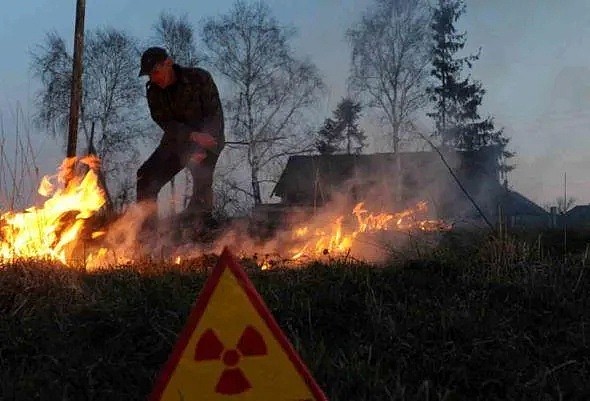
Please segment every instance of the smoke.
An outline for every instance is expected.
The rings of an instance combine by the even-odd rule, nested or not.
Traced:
[[[446,226],[438,219],[448,213],[449,205],[469,212],[473,210],[438,156],[432,152],[402,153],[401,169],[403,175],[399,176],[394,154],[362,155],[351,175],[344,183],[332,182],[325,169],[317,168],[318,177],[306,177],[306,181],[316,183],[313,201],[307,206],[301,205],[269,204],[256,207],[250,217],[236,217],[205,234],[205,238],[194,237],[194,233],[200,229],[196,226],[180,229],[175,218],[163,218],[150,230],[144,230],[147,218],[154,213],[153,206],[133,205],[115,222],[109,226],[106,234],[101,240],[101,244],[107,251],[104,256],[109,263],[124,263],[144,258],[154,260],[185,260],[212,253],[219,254],[226,245],[238,255],[257,259],[260,264],[272,261],[294,265],[313,260],[355,259],[373,263],[385,262],[395,252],[426,238],[430,244],[436,243],[439,230]],[[460,159],[449,154],[448,161],[456,169]]]
[[[153,212],[153,207],[142,205],[133,205],[115,222],[109,225],[107,232],[100,240],[100,246],[103,250],[99,258],[90,258],[89,267],[126,264],[143,260],[162,261],[190,260],[208,254],[219,254],[226,246],[240,256],[256,259],[259,265],[268,267],[274,263],[290,266],[297,266],[311,261],[358,260],[374,263],[382,263],[390,257],[392,250],[406,247],[413,238],[409,231],[393,229],[402,215],[395,214],[400,208],[388,208],[384,202],[381,209],[370,209],[350,198],[350,192],[342,191],[333,194],[331,201],[318,208],[293,207],[285,209],[280,219],[273,221],[277,224],[269,235],[268,228],[269,221],[251,219],[235,219],[212,233],[214,237],[211,241],[201,241],[190,238],[196,227],[181,232],[172,220],[162,220],[149,232],[144,228]],[[415,218],[421,220],[428,216],[428,211],[416,209],[412,214],[403,221],[412,224]],[[368,193],[378,192],[377,187]]]
[[[104,235],[98,240],[87,263],[89,268],[104,266],[132,263],[147,260],[165,262],[173,262],[179,259],[183,260],[202,256],[211,253],[219,254],[225,245],[238,244],[254,247],[254,242],[249,238],[244,224],[237,221],[217,232],[219,237],[213,241],[196,242],[193,236],[201,228],[196,225],[182,227],[177,216],[158,218],[156,204],[144,203],[130,205],[128,209],[112,223],[105,227]]]

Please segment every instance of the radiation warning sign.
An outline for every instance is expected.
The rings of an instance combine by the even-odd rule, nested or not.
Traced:
[[[292,346],[242,268],[226,247],[208,279],[168,360],[157,380],[149,401],[207,401],[211,400],[252,401],[322,401],[327,399]]]

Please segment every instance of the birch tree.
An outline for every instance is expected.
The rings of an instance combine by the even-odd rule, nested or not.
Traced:
[[[157,21],[153,26],[154,35],[154,39],[159,42],[168,52],[171,57],[178,63],[184,66],[191,67],[196,67],[200,60],[197,49],[195,31],[193,26],[189,21],[187,15],[176,16],[166,12],[162,12]]]
[[[273,168],[291,155],[314,150],[312,129],[304,124],[306,111],[315,104],[323,87],[322,81],[316,68],[310,61],[298,59],[293,53],[290,43],[295,34],[294,30],[280,25],[264,3],[250,3],[238,0],[227,14],[206,19],[201,36],[205,46],[206,60],[229,84],[229,94],[226,98],[225,111],[228,124],[228,138],[243,149],[249,170],[251,190],[243,189],[257,205],[263,202],[262,185],[273,182],[276,178]]]
[[[126,195],[123,200],[119,195],[129,193],[133,184],[127,177],[129,169],[137,163],[139,154],[137,150],[138,143],[146,137],[145,123],[147,116],[140,106],[140,100],[143,93],[143,86],[137,76],[139,56],[135,39],[123,31],[111,28],[93,30],[86,34],[84,54],[83,88],[79,124],[87,152],[97,154],[100,158],[108,192],[116,194],[114,199],[120,199],[122,204],[130,201]],[[65,137],[68,120],[70,83],[72,78],[71,63],[72,56],[67,50],[65,40],[55,33],[49,33],[44,43],[32,53],[32,70],[42,83],[38,96],[37,107],[37,120],[46,128],[48,133],[55,137]]]
[[[368,106],[376,110],[389,129],[394,152],[399,152],[403,136],[412,126],[418,112],[425,106],[427,99],[425,92],[428,76],[430,41],[429,30],[430,12],[424,0],[375,0],[372,5],[355,25],[347,31],[347,38],[351,47],[351,66],[350,85],[353,90],[365,98]]]

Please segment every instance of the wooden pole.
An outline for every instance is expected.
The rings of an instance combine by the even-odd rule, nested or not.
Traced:
[[[567,174],[568,173],[564,172],[564,195],[563,210],[564,232],[564,262],[567,263],[567,204],[568,206],[567,197]]]
[[[81,99],[82,91],[82,73],[83,67],[82,62],[83,54],[84,32],[85,4],[85,0],[77,0],[76,7],[75,34],[74,42],[73,67],[70,102],[69,125],[66,157],[76,157],[78,129],[78,123]]]

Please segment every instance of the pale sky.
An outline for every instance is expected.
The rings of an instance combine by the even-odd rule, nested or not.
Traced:
[[[461,19],[459,27],[466,30],[469,51],[482,47],[482,55],[472,71],[473,78],[482,81],[486,91],[482,113],[494,115],[497,126],[504,127],[508,136],[512,138],[512,149],[518,153],[516,170],[510,180],[512,187],[540,204],[552,201],[563,194],[563,176],[567,171],[568,195],[577,198],[577,204],[590,203],[590,118],[590,0],[466,0],[467,12]],[[30,113],[38,84],[30,75],[30,50],[43,41],[47,32],[54,31],[69,39],[73,36],[75,0],[23,0],[16,2],[5,1],[0,17],[0,114],[8,144],[15,130],[14,113],[17,103]],[[319,109],[326,118],[344,93],[348,74],[350,49],[344,38],[345,31],[371,2],[367,0],[267,0],[279,22],[297,27],[299,33],[294,47],[300,56],[309,56],[320,70],[330,91]],[[86,29],[108,26],[125,29],[140,39],[147,40],[159,13],[164,10],[177,14],[187,13],[190,20],[196,24],[204,17],[226,12],[230,9],[233,0],[199,1],[177,0],[158,1],[102,0],[87,0]],[[41,151],[40,164],[49,173],[53,172],[63,157],[58,145],[40,133],[33,133],[34,146]]]

